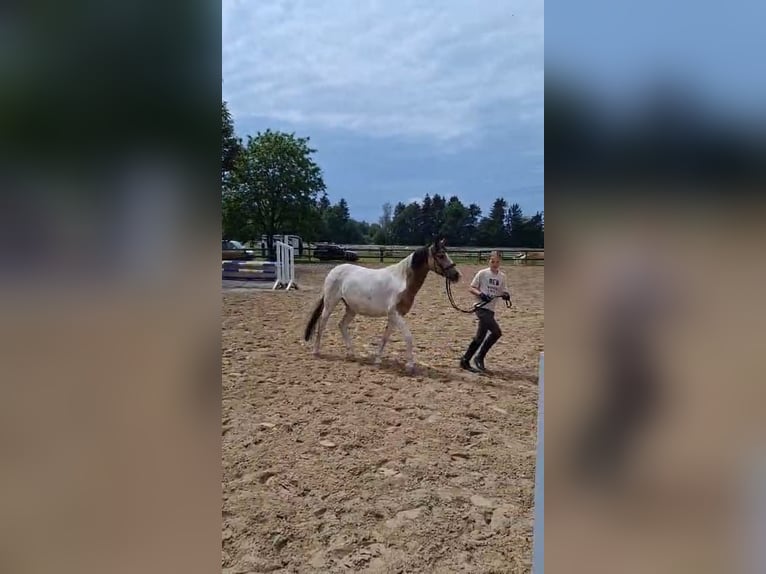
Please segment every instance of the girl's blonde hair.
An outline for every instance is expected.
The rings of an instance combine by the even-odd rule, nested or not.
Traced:
[[[495,257],[496,257],[501,260],[502,260],[502,256],[501,252],[497,250],[493,250],[490,254],[490,258]]]

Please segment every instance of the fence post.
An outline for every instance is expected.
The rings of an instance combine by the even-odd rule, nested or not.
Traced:
[[[382,246],[380,249],[379,247],[380,262],[382,263],[384,260],[384,249]]]

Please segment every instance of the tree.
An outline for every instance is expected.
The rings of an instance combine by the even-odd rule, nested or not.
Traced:
[[[404,222],[402,216],[407,206],[402,202],[398,202],[394,208],[393,217],[392,221],[389,227],[388,237],[391,244],[400,244],[402,235],[406,232],[403,229]]]
[[[319,202],[318,212],[322,221],[319,226],[323,231],[322,238],[335,243],[343,243],[362,244],[367,242],[371,226],[366,222],[352,219],[347,201],[342,197],[336,205],[331,205],[325,196]]]
[[[479,240],[478,237],[478,228],[481,215],[481,209],[477,204],[473,203],[468,206],[468,218],[466,224],[466,235],[467,245],[477,245]]]
[[[344,200],[341,200],[342,203],[332,205],[325,211],[324,216],[325,227],[327,231],[328,240],[334,242],[341,242],[340,236],[342,235],[342,231],[349,218],[348,208]]]
[[[343,231],[343,238],[342,242],[348,244],[363,244],[367,242],[366,237],[367,233],[369,230],[369,226],[366,222],[349,219]]]
[[[519,247],[542,248],[544,245],[544,220],[542,212],[537,212],[533,217],[525,217],[519,205],[514,203],[508,211],[506,219],[506,227],[510,237],[510,245],[514,247]]]
[[[509,209],[506,219],[506,229],[510,239],[510,245],[516,247],[520,247],[524,245],[525,235],[526,219],[518,203],[513,203]]]
[[[305,231],[306,240],[311,241],[324,241],[329,240],[329,232],[327,226],[327,217],[332,204],[324,191],[322,195],[316,203],[316,207],[313,211],[315,215],[315,223],[313,227]]]
[[[435,212],[432,200],[429,194],[426,194],[423,200],[420,210],[420,223],[418,227],[419,232],[416,241],[419,244],[423,244],[432,238],[437,229],[435,226]]]
[[[242,142],[235,135],[234,127],[231,115],[224,100],[221,106],[222,118],[222,135],[221,158],[221,179],[222,189],[227,189],[231,185],[232,175],[237,158],[242,150]]]
[[[379,231],[376,231],[373,237],[373,242],[377,244],[387,244],[389,241],[389,237],[391,229],[391,225],[393,218],[393,209],[391,203],[387,202],[383,204],[383,213],[379,221]]]
[[[427,242],[434,240],[436,235],[439,234],[441,229],[444,224],[445,218],[446,200],[438,193],[432,197],[432,213],[433,219],[431,233],[426,239]]]
[[[232,239],[245,240],[254,238],[256,233],[253,227],[241,205],[240,198],[237,194],[226,191],[224,191],[222,198],[222,235],[223,239]]]
[[[469,234],[468,225],[470,217],[470,212],[462,203],[457,196],[452,196],[444,209],[444,220],[439,229],[439,234],[444,237],[449,245],[469,245]]]
[[[365,242],[369,244],[371,243],[373,244],[384,245],[386,237],[385,238],[385,233],[379,223],[371,223],[365,237],[366,241]]]
[[[502,198],[497,198],[494,202],[491,210],[489,216],[483,219],[479,226],[479,240],[482,245],[499,247],[508,245],[509,239],[505,230],[505,226],[507,202]]]
[[[544,217],[542,212],[538,212],[526,222],[527,235],[526,240],[527,242],[525,246],[536,248],[544,248]]]
[[[421,217],[421,209],[419,203],[413,202],[405,206],[401,203],[396,205],[394,219],[392,223],[392,243],[406,245],[415,245],[420,243],[422,232],[420,229]]]
[[[236,161],[242,149],[241,141],[235,135],[233,121],[225,101],[221,103],[222,121],[221,168],[222,216],[222,232],[223,238],[235,238],[242,239],[252,234],[252,226],[248,220],[247,216],[241,209],[239,198],[232,194],[233,177]]]
[[[268,130],[263,133],[259,132],[256,137],[248,136],[248,140],[235,162],[234,176],[236,191],[240,207],[258,230],[266,234],[270,258],[275,258],[273,236],[278,233],[300,232],[308,226],[316,209],[318,194],[326,190],[321,169],[310,156],[317,151],[309,147],[309,139],[282,132]]]

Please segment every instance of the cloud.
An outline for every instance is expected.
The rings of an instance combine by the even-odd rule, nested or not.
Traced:
[[[310,127],[338,129],[380,137],[403,137],[439,143],[476,142],[486,131],[516,125],[543,130],[543,8],[543,1],[523,0],[512,5],[506,2],[470,2],[447,0],[429,5],[406,0],[360,2],[356,0],[280,0],[270,3],[223,0],[223,93],[236,119],[258,118]]]

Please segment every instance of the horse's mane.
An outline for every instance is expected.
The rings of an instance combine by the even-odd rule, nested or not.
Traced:
[[[391,265],[391,269],[400,273],[405,280],[408,279],[411,273],[422,269],[428,262],[428,245],[417,249],[398,262]]]

